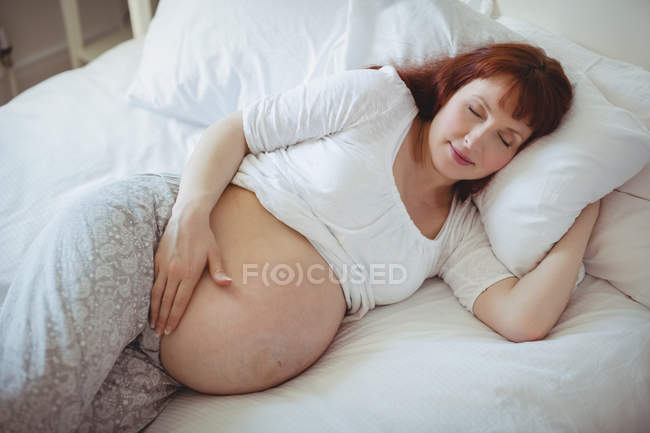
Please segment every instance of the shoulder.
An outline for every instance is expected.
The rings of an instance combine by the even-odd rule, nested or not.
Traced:
[[[392,65],[385,65],[377,69],[357,69],[341,71],[322,78],[326,81],[337,83],[344,83],[350,85],[357,90],[375,95],[392,95],[393,98],[400,95],[412,99],[411,93],[405,82],[402,80],[397,71]]]
[[[384,124],[384,129],[399,122],[406,117],[410,118],[418,111],[415,102],[410,91],[393,66],[387,65],[377,69],[360,69],[348,70],[336,73],[326,78],[327,92],[323,95],[326,100],[346,113],[357,113],[356,120],[353,127],[372,120]]]

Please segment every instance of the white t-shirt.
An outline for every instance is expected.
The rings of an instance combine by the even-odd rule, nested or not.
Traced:
[[[435,240],[425,237],[411,219],[402,201],[393,176],[392,166],[397,153],[418,111],[411,93],[392,66],[385,66],[378,70],[352,70],[321,78],[280,94],[262,98],[243,108],[243,130],[251,152],[245,157],[232,183],[254,192],[262,205],[278,219],[306,237],[330,266],[342,285],[348,309],[343,322],[358,320],[377,305],[396,303],[410,297],[428,277],[439,276],[449,285],[462,305],[471,312],[474,301],[480,293],[494,283],[514,275],[494,256],[477,209],[469,199],[462,203],[454,198],[450,213]]]

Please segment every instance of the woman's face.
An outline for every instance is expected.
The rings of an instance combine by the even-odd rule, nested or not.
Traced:
[[[496,76],[486,79],[475,79],[458,90],[445,105],[441,108],[432,121],[428,133],[428,144],[432,162],[437,172],[452,181],[478,179],[485,177],[501,169],[514,157],[519,146],[526,141],[532,133],[532,129],[522,120],[515,120],[511,114],[514,109],[515,98],[502,102],[506,105],[502,108],[498,103],[509,87],[510,78],[505,76]]]

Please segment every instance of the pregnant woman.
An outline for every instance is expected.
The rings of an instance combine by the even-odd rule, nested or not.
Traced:
[[[598,201],[584,209],[571,228],[535,269],[518,281],[493,254],[472,197],[526,145],[556,129],[572,102],[572,89],[559,63],[537,48],[522,44],[495,44],[470,52],[409,67],[384,66],[343,72],[259,100],[208,128],[180,177],[166,173],[137,175],[100,187],[56,217],[29,248],[0,312],[0,425],[4,431],[138,431],[152,421],[178,389],[184,386],[209,394],[233,394],[264,390],[292,378],[310,366],[327,349],[342,321],[360,320],[369,309],[407,299],[427,278],[438,275],[447,282],[462,305],[502,336],[514,342],[544,338],[567,305],[598,210]]]

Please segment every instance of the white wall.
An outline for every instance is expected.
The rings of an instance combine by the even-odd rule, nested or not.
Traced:
[[[68,52],[59,0],[0,0],[0,25],[4,28],[13,47],[12,56],[19,92],[24,90],[49,77],[70,68]],[[85,43],[110,32],[122,25],[128,25],[128,13],[127,0],[78,0]],[[5,103],[11,98],[6,71],[0,71],[0,105]]]
[[[612,58],[636,64],[650,71],[650,0],[495,0],[495,9],[492,16],[507,15],[534,23],[539,27],[568,38],[587,48]]]

